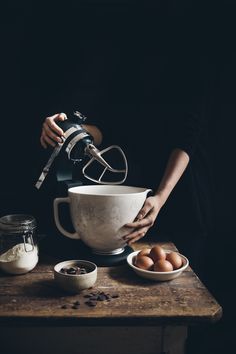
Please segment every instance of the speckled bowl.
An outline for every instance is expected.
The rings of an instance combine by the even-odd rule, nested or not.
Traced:
[[[134,265],[134,262],[135,258],[140,251],[140,250],[133,252],[128,255],[127,260],[128,265],[134,270],[136,274],[144,278],[149,279],[155,281],[168,281],[173,279],[176,278],[181,275],[184,270],[188,267],[189,263],[188,259],[183,255],[179,253],[177,253],[181,256],[183,263],[183,265],[178,269],[172,271],[164,272],[160,272],[148,270],[145,270],[141,269]],[[166,253],[170,253],[172,251],[168,250],[165,250]]]
[[[61,262],[55,265],[54,270],[54,278],[59,287],[66,291],[70,293],[78,293],[83,290],[92,287],[96,283],[97,277],[97,268],[96,264],[86,260],[66,260],[68,261]],[[61,270],[63,268],[76,267],[74,266],[87,269],[87,273],[83,274],[72,274],[62,273]]]

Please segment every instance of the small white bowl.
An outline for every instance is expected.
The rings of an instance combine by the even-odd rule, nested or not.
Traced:
[[[86,260],[70,260],[62,262],[55,265],[54,270],[54,278],[58,285],[64,290],[71,293],[78,293],[82,290],[87,289],[93,286],[97,279],[97,268],[96,264]],[[84,274],[70,274],[61,272],[61,268],[69,268],[71,267],[76,267],[85,268],[88,272]]]
[[[134,265],[134,262],[135,258],[140,251],[140,250],[132,252],[128,255],[127,260],[128,265],[136,272],[136,274],[144,278],[149,279],[155,281],[166,281],[171,280],[181,275],[182,272],[188,267],[189,263],[188,259],[183,255],[177,252],[181,257],[183,261],[183,265],[178,269],[172,271],[164,272],[160,272],[145,270],[139,268]],[[168,250],[165,250],[166,253],[170,253],[172,251]]]

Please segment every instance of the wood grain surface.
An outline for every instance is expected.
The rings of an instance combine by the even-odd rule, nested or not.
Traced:
[[[141,278],[130,269],[127,264],[110,267],[99,267],[97,281],[94,287],[75,295],[70,295],[58,288],[54,280],[53,267],[59,260],[40,254],[40,262],[33,271],[24,275],[16,276],[0,273],[0,325],[56,325],[60,326],[81,325],[158,325],[162,324],[171,325],[184,325],[214,322],[221,318],[222,308],[189,266],[178,278],[165,282],[155,282]],[[107,301],[98,301],[96,307],[91,307],[86,304],[86,295],[92,292],[103,292],[119,296]],[[135,244],[134,249],[140,249],[154,244],[140,242]],[[167,249],[176,249],[172,242],[161,245]],[[73,308],[76,301],[80,303],[79,308]]]

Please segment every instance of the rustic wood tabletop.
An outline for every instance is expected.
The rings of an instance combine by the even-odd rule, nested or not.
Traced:
[[[165,324],[169,325],[180,324],[186,325],[204,323],[212,323],[220,319],[222,312],[222,308],[194,272],[190,266],[177,278],[170,281],[156,282],[139,277],[126,263],[118,266],[104,267],[98,267],[98,274],[97,281],[93,288],[81,291],[81,293],[74,295],[69,294],[58,288],[54,279],[53,268],[58,261],[56,257],[40,254],[40,261],[33,271],[23,275],[7,275],[0,272],[0,325],[48,325],[52,326],[71,325],[116,325],[129,324],[152,325]],[[96,306],[88,306],[87,301],[91,293],[103,293],[112,295],[109,300],[97,301]],[[155,245],[146,241],[137,243],[132,247],[136,250]],[[165,243],[161,245],[166,249],[176,250],[173,243]]]

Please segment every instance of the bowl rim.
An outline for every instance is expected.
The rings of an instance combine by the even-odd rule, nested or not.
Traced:
[[[127,263],[135,270],[142,272],[146,274],[159,275],[170,275],[175,274],[181,271],[181,272],[185,270],[189,265],[189,261],[187,257],[177,251],[169,250],[165,249],[163,250],[167,253],[175,252],[181,256],[181,257],[185,262],[186,263],[179,268],[175,270],[171,271],[164,272],[160,272],[148,270],[146,270],[139,268],[132,263],[133,258],[141,251],[141,249],[130,253],[127,257]]]
[[[147,193],[152,191],[152,189],[148,188],[135,186],[125,185],[83,185],[81,186],[77,186],[69,188],[68,191],[69,195],[77,195],[79,194],[84,196],[97,197],[120,197],[135,196],[143,194],[147,194]],[[82,190],[88,188],[88,187],[93,189],[99,188],[103,189],[112,187],[113,189],[118,191],[111,193],[106,193],[104,192],[98,193],[86,192]],[[127,191],[126,193],[122,192],[124,193],[117,192],[123,188],[124,190],[126,187]]]
[[[54,266],[54,272],[58,274],[60,274],[60,276],[69,277],[82,277],[91,275],[96,272],[97,272],[97,265],[94,263],[90,261],[82,259],[71,259],[73,260],[68,260],[62,261],[58,263]],[[59,267],[63,267],[63,265],[71,263],[77,263],[80,262],[86,263],[92,266],[94,269],[88,272],[89,273],[81,274],[73,274],[61,273]]]

